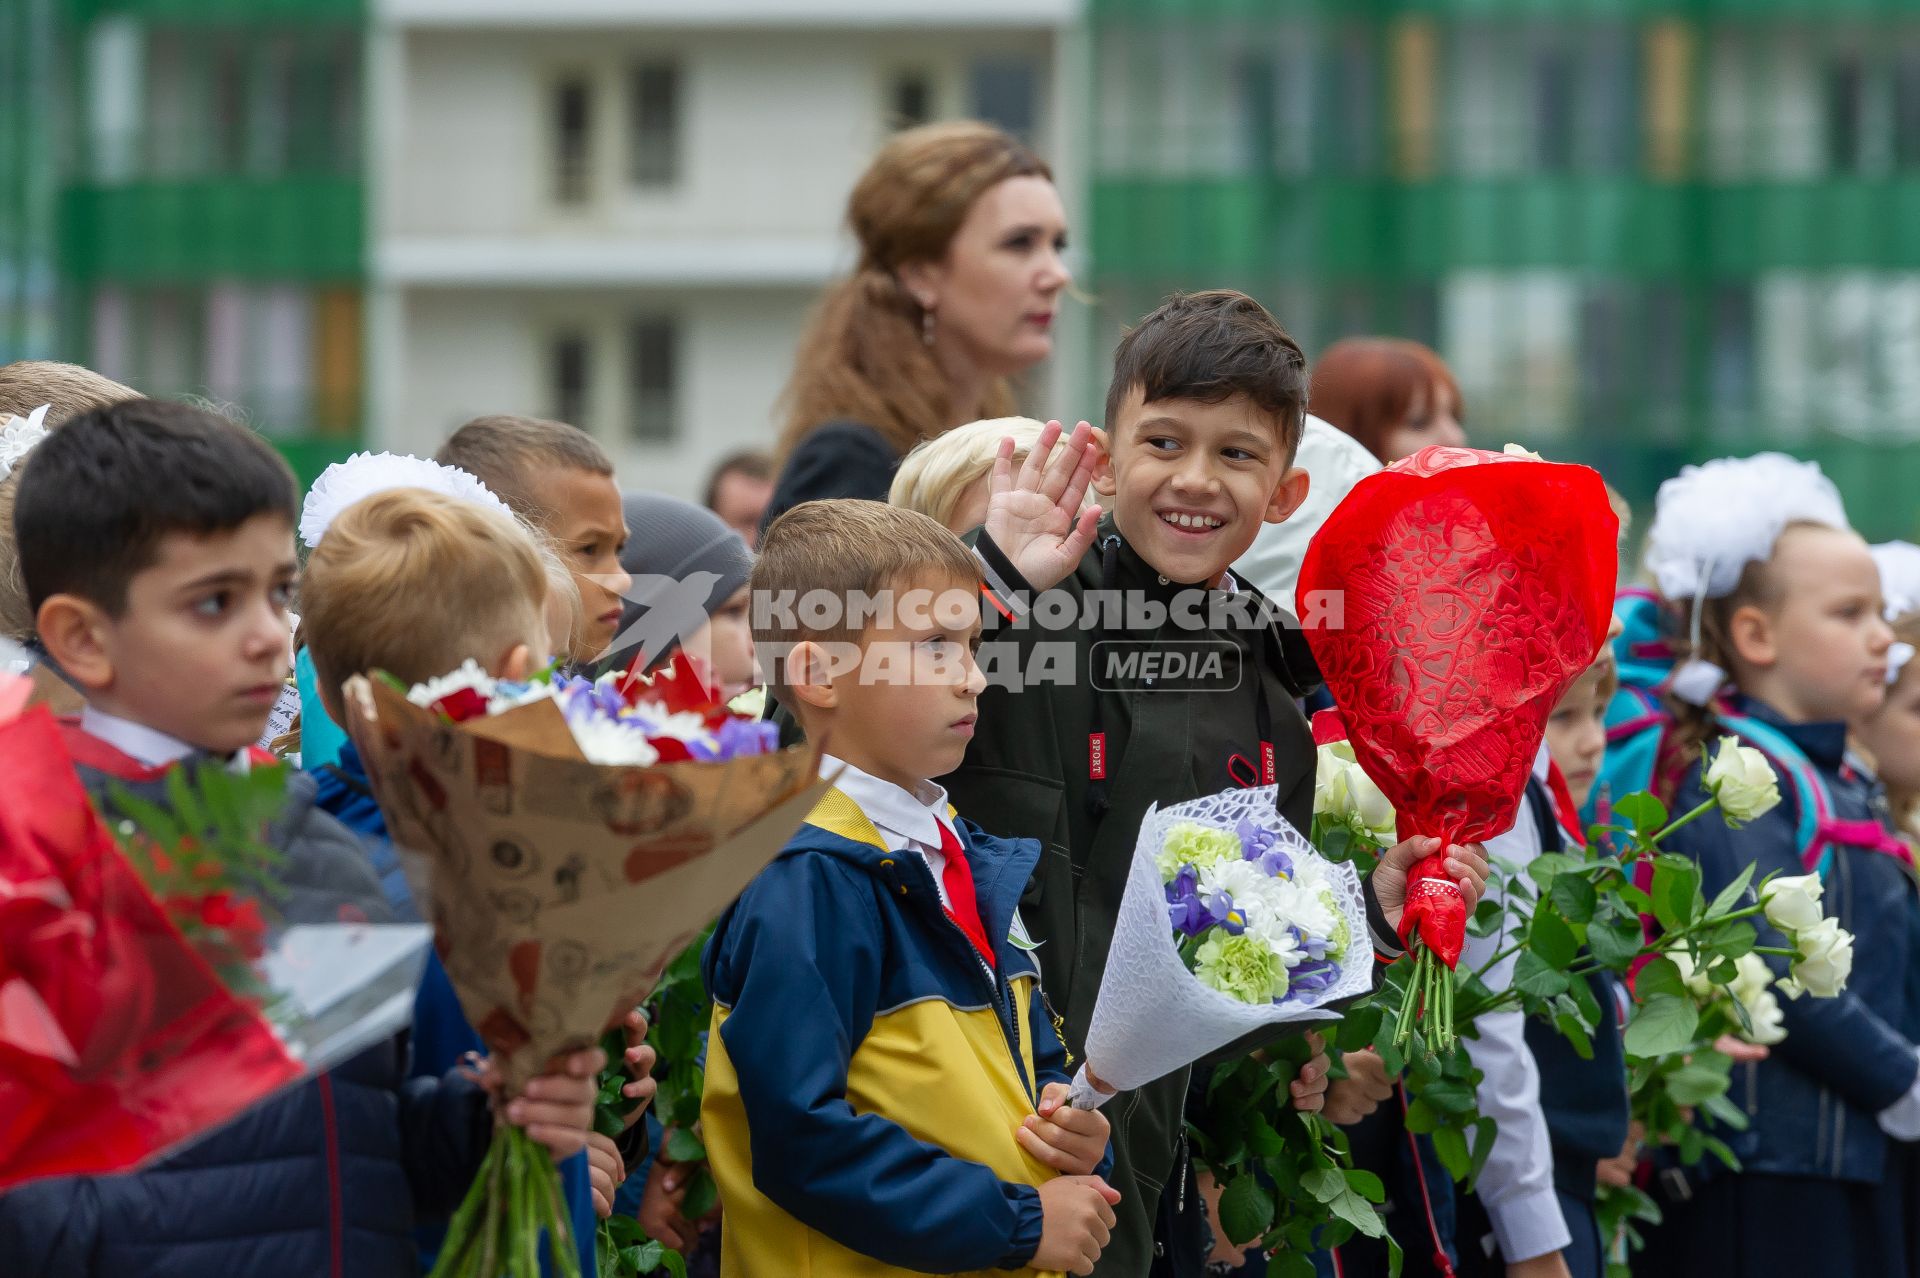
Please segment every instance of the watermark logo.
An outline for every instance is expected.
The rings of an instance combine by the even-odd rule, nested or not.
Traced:
[[[1138,689],[1163,692],[1232,691],[1240,686],[1243,671],[1241,650],[1229,640],[1182,640],[1166,642],[1122,640],[1103,640],[1092,644],[1089,681],[1097,691],[1117,692]]]

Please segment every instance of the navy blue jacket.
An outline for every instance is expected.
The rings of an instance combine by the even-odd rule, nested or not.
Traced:
[[[491,1119],[483,1092],[461,1076],[407,1079],[405,1035],[400,1035],[251,1109],[230,1124],[137,1173],[38,1181],[0,1197],[0,1270],[9,1278],[84,1278],[285,1278],[292,1274],[355,1278],[411,1278],[418,1272],[413,1231],[416,1219],[447,1218],[476,1174],[490,1138]],[[287,856],[286,879],[322,913],[330,901],[354,902],[371,917],[380,917],[379,891],[359,840],[315,806],[312,779],[298,774],[289,780],[289,801],[269,840]],[[108,773],[81,760],[79,772],[90,791],[99,796]],[[152,783],[129,787],[157,799],[160,787]]]
[[[1837,846],[1824,890],[1824,910],[1855,936],[1854,965],[1846,990],[1836,999],[1781,997],[1787,1038],[1761,1063],[1735,1066],[1729,1097],[1752,1118],[1747,1132],[1721,1132],[1747,1171],[1871,1183],[1880,1180],[1887,1143],[1875,1116],[1909,1091],[1920,1071],[1914,1045],[1901,1028],[1915,1024],[1909,972],[1917,961],[1909,936],[1914,884],[1904,865],[1885,854]],[[1791,786],[1782,785],[1783,803],[1737,831],[1714,817],[1693,822],[1670,835],[1664,846],[1694,858],[1702,868],[1705,895],[1710,899],[1752,862],[1758,879],[1774,872],[1803,875]],[[1885,821],[1886,803],[1878,781],[1847,757],[1844,723],[1790,724],[1768,705],[1743,697],[1737,709],[1774,725],[1796,744],[1826,782],[1837,819]],[[1684,776],[1671,810],[1688,812],[1707,798],[1697,761]],[[1785,946],[1785,937],[1757,915],[1760,946]],[[1783,976],[1787,961],[1769,956],[1767,961]]]
[[[940,1273],[1024,1268],[1041,1241],[1040,1185],[1054,1177],[1013,1138],[1048,1082],[1067,1083],[1066,1056],[1040,993],[1038,966],[1013,924],[1018,900],[1041,852],[1035,840],[995,840],[967,822],[959,823],[987,936],[995,939],[991,969],[946,912],[927,863],[912,852],[892,852],[853,801],[837,790],[828,793],[784,850],[721,918],[704,954],[704,975],[715,1004],[701,1117],[710,1163],[724,1202],[722,1264],[733,1274],[809,1273],[816,1278],[861,1278],[904,1270]]]

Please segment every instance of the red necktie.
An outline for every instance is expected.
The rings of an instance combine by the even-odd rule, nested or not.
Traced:
[[[942,882],[947,900],[947,914],[963,931],[990,968],[996,966],[992,947],[979,913],[974,883],[964,847],[953,831],[943,822],[936,821],[941,835],[943,857]]]

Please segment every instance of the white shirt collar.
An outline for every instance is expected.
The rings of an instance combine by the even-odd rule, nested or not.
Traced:
[[[105,712],[89,704],[82,712],[80,728],[88,734],[107,743],[149,768],[168,766],[194,753],[195,748],[155,729]]]
[[[860,808],[892,849],[939,853],[942,847],[942,827],[952,830],[947,818],[948,796],[943,787],[926,780],[915,793],[874,776],[832,755],[823,755],[820,774],[825,777],[842,768],[835,786]]]

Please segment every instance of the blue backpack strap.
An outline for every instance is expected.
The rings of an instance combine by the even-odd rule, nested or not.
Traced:
[[[1826,782],[1803,752],[1777,727],[1751,716],[1723,712],[1718,719],[1723,727],[1766,756],[1776,773],[1785,779],[1791,791],[1796,813],[1796,843],[1804,863],[1814,854],[1805,868],[1825,879],[1832,865],[1832,847],[1821,845],[1820,830],[1834,816],[1834,804]]]

